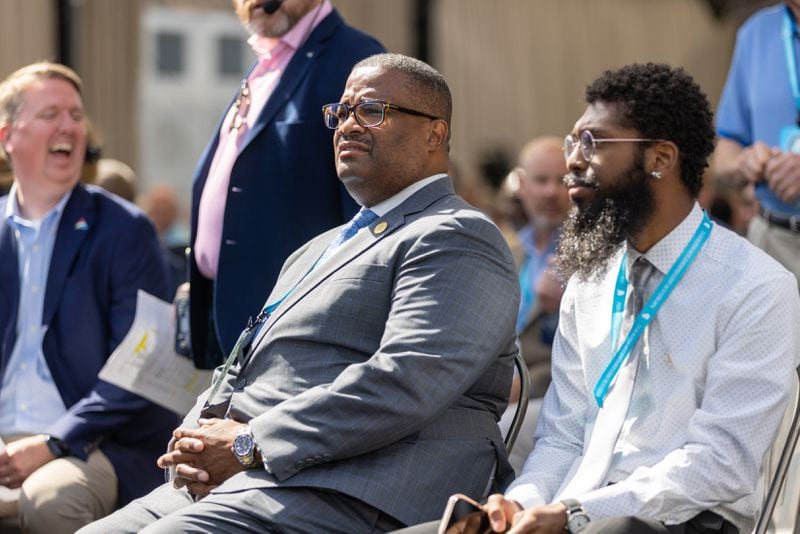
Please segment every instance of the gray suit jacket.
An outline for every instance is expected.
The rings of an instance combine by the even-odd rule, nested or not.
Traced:
[[[204,406],[206,392],[186,418],[185,425],[195,427],[198,416],[223,417],[229,408],[230,418],[249,423],[270,470],[254,469],[238,474],[213,491],[223,493],[270,486],[314,487],[337,491],[355,497],[408,524],[434,519],[441,515],[446,498],[455,491],[482,497],[494,466],[498,466],[495,486],[505,485],[513,475],[497,425],[510,389],[515,346],[514,325],[518,302],[518,283],[511,255],[497,228],[482,214],[454,194],[451,181],[445,177],[424,188],[348,242],[330,258],[305,276],[340,230],[333,229],[310,241],[288,259],[268,302],[274,302],[302,280],[264,325],[248,357],[230,369],[219,392]]]

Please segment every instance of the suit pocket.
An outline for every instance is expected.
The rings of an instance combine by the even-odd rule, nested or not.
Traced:
[[[354,280],[366,281],[383,282],[387,279],[388,266],[379,264],[360,264],[358,265],[346,265],[329,278],[328,283],[334,283],[343,281]]]

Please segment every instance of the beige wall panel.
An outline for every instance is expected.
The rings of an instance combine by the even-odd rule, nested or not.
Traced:
[[[350,25],[368,33],[380,40],[388,51],[406,54],[413,54],[415,46],[415,36],[413,2],[406,0],[332,0],[333,4]]]
[[[76,69],[83,78],[85,89],[85,104],[89,115],[102,139],[104,156],[117,158],[129,164],[136,170],[136,132],[135,91],[137,84],[139,14],[141,3],[137,0],[84,0],[77,3],[74,12],[73,60]]]
[[[45,59],[55,59],[56,51],[55,13],[52,0],[3,0],[0,4],[0,69],[0,79],[4,78],[16,69],[33,62]]]
[[[435,64],[449,81],[454,94],[453,158],[470,169],[484,150],[499,145],[514,153],[530,138],[546,133],[565,135],[585,108],[582,98],[585,85],[604,70],[632,62],[657,61],[683,66],[701,83],[715,106],[724,83],[735,26],[715,20],[702,2],[695,0],[496,0],[438,0],[434,36]]]

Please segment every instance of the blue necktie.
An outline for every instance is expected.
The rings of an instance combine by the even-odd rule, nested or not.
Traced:
[[[379,218],[377,214],[368,209],[361,209],[354,217],[346,227],[345,227],[328,247],[319,262],[325,261],[337,248],[356,235],[359,230],[368,226],[374,222]]]

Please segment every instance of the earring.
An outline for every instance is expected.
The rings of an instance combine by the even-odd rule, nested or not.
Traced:
[[[660,171],[652,171],[651,174],[652,178],[656,180],[660,180],[662,177],[662,172]]]

